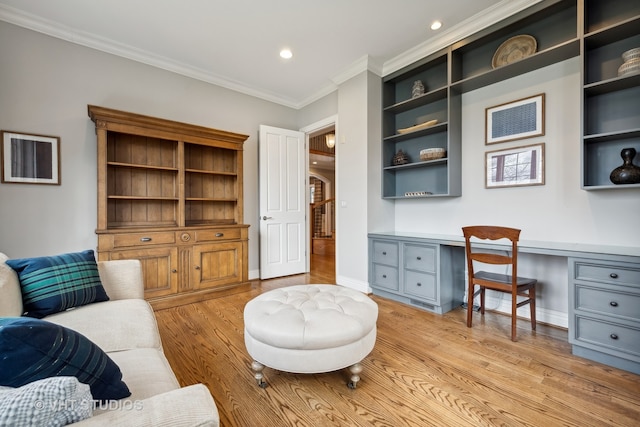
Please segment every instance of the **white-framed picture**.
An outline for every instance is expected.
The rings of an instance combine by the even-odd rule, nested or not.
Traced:
[[[2,148],[1,152],[2,162],[2,183],[11,183],[44,184],[60,185],[60,137],[29,134],[9,131],[2,131]]]
[[[492,107],[486,108],[485,133],[485,145],[527,138],[544,135],[545,131],[544,107],[545,93],[518,100]]]
[[[545,180],[544,167],[544,143],[529,145],[500,150],[486,152],[485,166],[486,172],[486,188],[495,188],[519,186],[544,185]]]

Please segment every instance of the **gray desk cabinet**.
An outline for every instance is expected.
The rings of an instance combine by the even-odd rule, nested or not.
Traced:
[[[429,311],[442,314],[462,304],[464,296],[464,269],[460,270],[460,262],[464,263],[464,249],[445,245],[426,243],[419,239],[403,238],[389,238],[369,237],[369,280],[374,294],[385,297]]]
[[[572,345],[573,354],[640,374],[640,265],[636,262],[627,262],[579,258],[569,258],[569,341]]]

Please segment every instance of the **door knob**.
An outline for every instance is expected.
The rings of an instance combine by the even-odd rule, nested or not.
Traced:
[[[265,220],[274,219],[271,217],[263,216],[262,219]]]

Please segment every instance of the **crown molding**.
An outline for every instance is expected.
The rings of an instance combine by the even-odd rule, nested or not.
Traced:
[[[424,42],[385,62],[382,68],[382,76],[385,76],[413,63],[427,56],[451,45],[531,6],[544,0],[503,0],[495,5],[482,11],[468,19],[457,24],[441,34],[437,37],[431,38]]]
[[[208,83],[295,109],[299,108],[299,103],[291,99],[282,97],[276,94],[261,91],[236,81],[216,75],[195,67],[189,67],[165,57],[156,55],[110,39],[104,38],[85,32],[73,29],[46,19],[0,4],[0,20],[37,32],[86,47],[125,58],[141,63]]]
[[[436,38],[432,38],[417,46],[381,64],[366,55],[360,58],[336,76],[330,82],[305,100],[298,101],[275,94],[252,88],[238,81],[226,78],[195,67],[189,67],[165,57],[151,54],[147,52],[119,42],[67,27],[54,22],[5,5],[0,5],[0,20],[50,36],[93,49],[121,57],[218,86],[294,109],[299,109],[335,91],[340,84],[365,71],[370,71],[379,76],[385,76],[417,61],[522,10],[543,0],[503,0],[503,1],[456,25]]]
[[[382,65],[375,61],[368,55],[365,55],[353,62],[353,63],[338,75],[331,79],[337,86],[365,71],[370,71],[381,77],[382,73]]]

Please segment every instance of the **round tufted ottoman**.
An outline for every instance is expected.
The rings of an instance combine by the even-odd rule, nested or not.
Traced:
[[[286,372],[299,373],[317,373],[333,371],[349,367],[351,377],[348,383],[350,388],[355,388],[362,370],[360,363],[373,349],[376,338],[377,304],[363,293],[336,285],[313,285],[292,286],[269,291],[249,301],[244,308],[245,344],[249,354],[254,360],[251,366],[260,387],[266,387],[262,372],[265,366]]]

